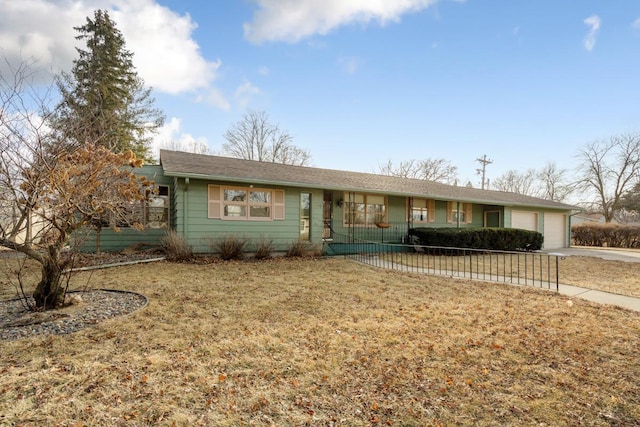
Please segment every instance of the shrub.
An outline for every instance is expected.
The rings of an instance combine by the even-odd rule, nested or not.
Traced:
[[[247,244],[246,238],[241,238],[235,235],[226,235],[218,239],[212,240],[209,247],[224,260],[239,260],[244,258],[244,251]]]
[[[262,235],[255,244],[254,258],[259,259],[266,259],[271,257],[273,252],[275,248],[272,240],[267,239]]]
[[[190,260],[193,256],[193,252],[191,247],[187,242],[185,238],[173,230],[168,230],[165,234],[161,242],[163,249],[168,260],[173,261],[183,261]]]
[[[420,245],[428,246],[496,250],[540,250],[543,243],[543,237],[541,233],[533,231],[518,229],[490,228],[481,228],[477,229],[465,228],[415,228],[409,230],[409,236],[415,236]]]
[[[288,257],[304,257],[306,254],[309,246],[306,242],[300,241],[293,241],[288,247],[285,255]]]
[[[629,225],[605,223],[583,223],[572,226],[571,230],[573,243],[582,246],[599,246],[628,248],[640,248],[640,226],[634,225]]]

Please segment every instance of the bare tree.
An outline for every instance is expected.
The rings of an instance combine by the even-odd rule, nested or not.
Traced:
[[[515,170],[510,170],[493,180],[493,190],[509,192],[538,197],[539,195],[539,190],[535,184],[537,173],[534,169],[529,169],[522,173]]]
[[[68,151],[69,144],[60,144],[51,128],[47,124],[47,100],[30,82],[33,74],[27,61],[12,69],[13,75],[0,75],[0,214],[0,246],[21,252],[41,265],[40,278],[33,293],[36,308],[45,310],[58,307],[63,303],[66,289],[62,280],[70,258],[63,256],[63,248],[78,229],[109,213],[120,214],[123,203],[140,201],[145,197],[141,189],[151,183],[136,178],[130,168],[141,164],[131,152],[116,154],[104,148],[88,143],[75,151]]]
[[[608,140],[601,140],[590,143],[580,150],[577,156],[580,162],[578,168],[580,188],[584,191],[592,193],[595,199],[595,203],[603,215],[606,223],[611,222],[616,212],[620,207],[621,198],[640,177],[640,134],[624,134],[617,136],[613,136]]]
[[[205,142],[199,141],[195,139],[191,139],[187,141],[180,141],[175,139],[168,142],[161,144],[161,148],[174,151],[180,151],[198,154],[209,154],[209,147]]]
[[[258,112],[250,111],[227,131],[224,136],[227,142],[223,144],[223,153],[230,156],[243,159],[303,166],[310,164],[311,157],[308,151],[298,147],[292,143],[293,138],[289,133],[280,129],[278,125],[272,124],[266,112],[262,111]]]
[[[539,182],[540,188],[538,192],[538,195],[543,198],[549,200],[561,202],[565,201],[570,194],[574,191],[574,188],[569,181],[567,177],[567,169],[559,169],[555,163],[551,162],[543,167],[537,174],[537,178]]]
[[[378,173],[385,175],[401,177],[405,178],[422,179],[430,181],[435,181],[448,184],[455,184],[457,181],[457,167],[452,165],[450,161],[440,158],[427,158],[423,160],[412,159],[395,164],[389,159],[386,164],[379,166]]]

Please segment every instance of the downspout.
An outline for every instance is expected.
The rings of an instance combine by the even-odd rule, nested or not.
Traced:
[[[575,215],[577,215],[583,212],[584,211],[578,211],[569,215],[568,217],[568,221],[569,229],[568,228],[569,234],[569,247],[571,247],[571,239],[572,231],[571,233],[572,223],[572,217]]]
[[[189,177],[185,177],[185,182],[183,196],[183,201],[184,205],[183,212],[183,233],[182,233],[185,238],[186,239],[188,228],[188,197]]]

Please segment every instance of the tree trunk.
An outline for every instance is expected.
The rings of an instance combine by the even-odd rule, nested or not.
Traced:
[[[41,310],[48,310],[60,307],[64,301],[64,293],[65,289],[62,282],[62,267],[59,252],[56,248],[50,246],[48,255],[42,264],[41,273],[41,278],[33,294],[36,307]]]

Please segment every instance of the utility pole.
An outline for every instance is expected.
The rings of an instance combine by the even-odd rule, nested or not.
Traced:
[[[481,186],[482,189],[485,189],[485,183],[487,188],[488,188],[488,180],[485,179],[486,173],[486,166],[489,164],[493,163],[493,161],[487,158],[486,154],[481,158],[477,158],[476,161],[482,164],[481,169],[476,170],[477,174],[481,174],[482,177]]]

